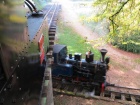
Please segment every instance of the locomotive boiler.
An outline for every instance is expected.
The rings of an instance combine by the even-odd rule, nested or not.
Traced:
[[[58,80],[66,81],[78,84],[83,86],[94,87],[100,89],[100,91],[103,91],[104,88],[106,83],[106,73],[108,69],[109,57],[106,57],[105,59],[105,53],[106,55],[107,51],[106,49],[102,49],[100,50],[101,54],[101,60],[98,61],[94,60],[94,54],[90,51],[87,52],[85,58],[86,59],[82,59],[82,54],[80,53],[75,53],[73,57],[72,54],[69,54],[69,56],[67,56],[67,48],[65,45],[61,45],[57,44],[59,45],[55,45],[53,49],[53,53],[54,61],[52,67],[52,74],[53,78],[60,79]]]

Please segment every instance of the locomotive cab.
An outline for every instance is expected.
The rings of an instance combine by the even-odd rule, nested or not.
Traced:
[[[53,50],[54,64],[58,64],[59,63],[64,62],[67,55],[67,47],[64,45],[60,45],[58,44],[54,46]]]

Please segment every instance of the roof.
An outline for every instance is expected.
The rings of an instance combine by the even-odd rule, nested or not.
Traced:
[[[66,45],[63,45],[57,44],[55,45],[54,45],[53,49],[53,53],[59,53],[62,49],[66,47]]]
[[[34,13],[31,15],[32,14],[27,14],[27,21],[28,31],[30,39],[30,40],[34,40],[33,39],[37,33],[43,22],[44,18],[44,17],[48,11],[48,10],[51,6],[51,4],[49,4],[45,6],[42,10],[43,11],[39,11],[39,13]]]
[[[27,22],[28,26],[28,30],[30,38],[30,40],[32,40],[36,34],[40,27],[43,21],[44,17],[44,15],[42,14],[37,15],[39,16],[29,16]]]

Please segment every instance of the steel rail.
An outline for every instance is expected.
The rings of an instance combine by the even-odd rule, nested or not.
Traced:
[[[57,3],[54,10],[49,23],[48,22],[49,29],[50,27],[50,26],[54,17],[56,11],[58,6],[58,3]]]
[[[55,4],[55,3],[50,7],[49,12],[48,10],[46,14],[45,12],[46,15],[44,17],[44,21],[46,19],[52,9]]]

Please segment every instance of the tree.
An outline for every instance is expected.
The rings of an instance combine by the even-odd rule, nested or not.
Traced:
[[[109,21],[110,25],[109,29],[110,31],[108,37],[108,41],[120,48],[124,49],[125,50],[137,53],[140,53],[140,16],[139,18],[140,10],[140,1],[138,0],[96,0],[93,5],[94,6],[100,8],[101,8],[101,10],[94,18],[95,21],[100,21],[105,18]]]

